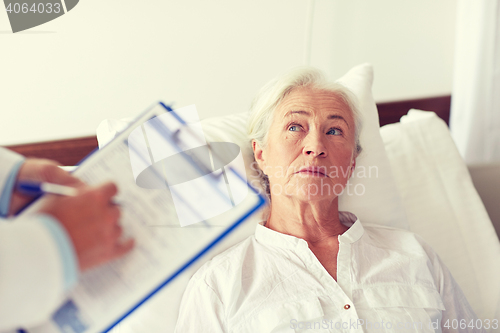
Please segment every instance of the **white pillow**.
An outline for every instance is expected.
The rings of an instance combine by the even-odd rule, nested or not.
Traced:
[[[472,307],[481,319],[495,319],[495,310],[500,303],[500,244],[486,211],[473,185],[466,166],[451,137],[447,125],[433,112],[410,110],[407,116],[403,117],[399,123],[384,126],[380,130],[398,187],[407,213],[411,231],[421,235],[439,255],[463,290]]]
[[[373,68],[370,64],[362,64],[353,68],[337,81],[350,89],[357,96],[359,105],[363,118],[363,128],[359,138],[363,150],[356,160],[356,168],[352,177],[347,185],[354,189],[362,187],[366,191],[361,195],[348,195],[347,191],[339,199],[339,209],[352,212],[363,222],[408,229],[408,225],[402,201],[397,188],[379,131],[380,127],[377,108],[372,94]],[[378,171],[377,175],[369,172],[373,169]],[[361,177],[364,170],[367,177]]]

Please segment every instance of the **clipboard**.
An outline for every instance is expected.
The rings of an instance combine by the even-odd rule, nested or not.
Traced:
[[[73,174],[92,185],[112,179],[118,186],[119,190],[116,200],[122,204],[122,225],[125,235],[133,237],[137,244],[131,253],[122,258],[82,274],[78,284],[71,292],[62,305],[44,325],[27,330],[32,333],[72,332],[81,333],[108,332],[201,258],[235,230],[253,213],[266,203],[265,199],[247,183],[241,150],[233,143],[209,143],[205,140],[194,105],[175,110],[160,102],[145,111],[103,148],[92,153],[80,162]],[[25,212],[36,210],[36,203]]]

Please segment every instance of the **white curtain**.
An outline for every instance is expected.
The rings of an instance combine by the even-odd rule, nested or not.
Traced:
[[[468,164],[476,164],[492,162],[500,162],[500,0],[457,0],[457,20],[454,73],[450,127],[454,139],[462,156]]]

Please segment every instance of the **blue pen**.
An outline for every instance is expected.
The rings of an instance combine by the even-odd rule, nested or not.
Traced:
[[[33,196],[39,196],[43,194],[54,194],[64,196],[76,196],[78,192],[77,188],[62,185],[45,182],[38,182],[22,181],[17,183],[17,189],[22,193],[27,194]],[[113,205],[121,206],[121,204],[113,199],[110,200]]]
[[[47,193],[65,196],[74,196],[78,193],[77,189],[72,187],[56,184],[44,182],[34,182],[22,181],[17,184],[17,189],[24,194],[33,195],[33,196],[42,194]]]

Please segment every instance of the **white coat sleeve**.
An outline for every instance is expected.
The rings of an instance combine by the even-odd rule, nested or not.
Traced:
[[[33,217],[20,220],[0,220],[0,331],[35,325],[45,321],[61,302],[64,292],[64,281],[63,269],[59,250],[50,232],[38,217]],[[21,161],[22,157],[18,155],[0,148],[0,194],[13,166]]]

